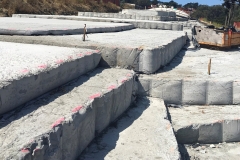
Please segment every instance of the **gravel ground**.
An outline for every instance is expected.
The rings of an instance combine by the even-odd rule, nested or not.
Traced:
[[[190,49],[188,50],[182,50],[172,61],[169,65],[164,68],[159,70],[157,74],[149,76],[152,78],[165,79],[188,79],[211,80],[240,80],[240,63],[239,65],[240,57],[240,49],[234,49],[227,51],[221,51],[211,50],[202,48],[199,50]],[[208,75],[208,64],[211,57],[211,75]]]
[[[238,142],[236,143],[228,143],[210,144],[193,144],[189,145],[185,144],[186,145],[180,144],[179,146],[182,158],[182,160],[238,160],[240,156],[240,143]]]

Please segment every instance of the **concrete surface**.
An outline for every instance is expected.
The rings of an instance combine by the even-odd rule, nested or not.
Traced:
[[[182,157],[182,160],[235,160],[239,159],[240,154],[239,149],[240,151],[240,143],[221,143],[217,144],[201,144],[183,145],[179,145]]]
[[[151,20],[140,20],[128,19],[110,18],[104,18],[92,17],[76,16],[72,16],[54,15],[40,15],[22,14],[13,14],[13,17],[22,18],[34,18],[53,19],[71,20],[84,21],[105,22],[124,23],[129,23],[133,25],[137,28],[148,29],[154,29],[167,30],[171,30],[182,31],[183,29],[183,25],[181,24],[174,23],[174,24],[170,22],[163,22]]]
[[[11,17],[13,18],[6,17],[2,17],[0,20],[1,25],[0,28],[0,35],[58,35],[79,34],[83,34],[84,23],[85,24],[87,24],[87,32],[90,33],[112,32],[116,32],[135,28],[132,24],[118,23],[112,23],[104,22],[106,23],[96,22],[92,22],[69,20],[48,19],[32,18],[19,18]]]
[[[175,160],[180,160],[180,155],[178,149],[178,145],[172,129],[171,124],[167,118],[167,113],[166,108],[163,101],[159,99],[153,98],[142,98],[137,100],[136,106],[131,107],[114,125],[106,130],[107,131],[93,142],[79,158],[79,160],[90,160],[103,159],[107,160],[128,159],[136,160],[143,159],[152,159]]]
[[[181,31],[156,30],[136,29],[133,30],[115,33],[89,34],[87,40],[84,42],[82,42],[82,35],[62,36],[41,36],[37,37],[33,36],[0,36],[0,41],[8,41],[24,43],[33,43],[38,44],[53,45],[73,47],[78,47],[95,49],[99,50],[102,54],[102,59],[100,63],[101,66],[115,67],[118,66],[124,68],[132,69],[135,71],[146,73],[153,73],[163,66],[170,62],[173,57],[182,49],[186,42],[186,38],[185,34]]]
[[[156,74],[152,75],[140,75],[139,80],[139,95],[150,95],[150,96],[164,99],[167,103],[182,104],[202,105],[206,104],[213,105],[223,105],[240,104],[240,72],[239,68],[240,68],[239,62],[240,58],[239,49],[226,51],[215,51],[201,48],[200,50],[183,50],[173,59],[169,65],[164,68],[159,70]],[[211,75],[208,75],[208,64],[210,58],[212,59],[211,70]]]
[[[133,90],[134,72],[122,69],[109,69],[99,68],[64,85],[28,103],[20,108],[2,116],[0,120],[0,159],[3,160],[7,159],[16,160],[22,159],[27,160],[39,159],[56,160],[75,160],[77,156],[79,156],[82,150],[91,142],[95,135],[99,133],[126,110],[134,99],[132,99]]]
[[[183,106],[179,108],[169,107],[169,113],[174,130],[178,143],[184,144],[201,143],[208,143],[233,142],[240,142],[240,106],[224,105],[226,106]]]
[[[58,47],[39,45],[0,42],[0,88],[0,115],[15,108],[32,99],[73,79],[95,68],[99,64],[101,57],[101,53],[96,50],[73,48]]]

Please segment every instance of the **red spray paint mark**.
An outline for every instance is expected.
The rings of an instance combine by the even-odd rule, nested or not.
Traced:
[[[73,109],[72,110],[73,113],[78,112],[81,108],[82,110],[83,106],[79,106]]]
[[[100,50],[95,50],[95,53],[100,53]]]
[[[125,77],[124,79],[123,77],[120,81],[121,83],[125,83],[128,79]]]
[[[53,128],[62,123],[65,119],[63,116],[62,118],[61,118],[54,122],[51,126]]]
[[[29,70],[25,69],[24,69],[20,72],[25,73],[29,72]]]
[[[61,60],[57,60],[56,63],[58,64],[62,64],[64,61],[60,59]]]
[[[101,96],[101,93],[98,93],[91,95],[89,98],[92,100]]]
[[[39,65],[38,68],[43,69],[47,68],[47,65],[43,64],[41,65]]]
[[[21,152],[26,153],[30,152],[29,151],[27,148],[23,148],[21,151]]]
[[[112,90],[117,88],[117,86],[116,85],[112,85],[108,87],[108,90]]]

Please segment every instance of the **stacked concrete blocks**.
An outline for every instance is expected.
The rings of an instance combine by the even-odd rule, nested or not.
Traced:
[[[114,67],[118,66],[122,68],[133,69],[134,71],[141,72],[146,74],[150,74],[156,72],[159,68],[164,66],[168,64],[170,62],[186,43],[186,38],[184,35],[173,40],[172,42],[165,45],[154,48],[147,48],[141,47],[137,48],[115,47],[107,47],[107,46],[97,48],[101,51],[102,55],[102,59],[100,62],[100,66],[107,66]]]
[[[159,22],[158,19],[163,20],[161,17],[153,17],[152,20],[145,20],[145,17],[144,20],[138,20],[138,18],[130,19],[121,19],[117,18],[120,16],[116,15],[115,14],[114,18],[100,18],[94,17],[76,16],[71,16],[53,15],[38,15],[20,14],[14,14],[13,17],[22,18],[33,18],[52,19],[57,19],[68,20],[85,21],[104,22],[124,23],[129,23],[134,25],[134,27],[146,29],[152,29],[146,26],[148,26],[155,25],[153,26],[158,26],[157,29],[164,29],[168,28],[172,30],[182,31],[183,30],[183,26],[182,24],[174,23],[170,23],[170,22],[167,24],[167,22]],[[163,27],[164,25],[168,25],[170,26],[168,27]],[[155,18],[158,21],[154,21]],[[174,27],[171,26],[173,25]],[[96,33],[95,31],[94,33]]]
[[[234,104],[235,105],[240,104],[238,96],[240,92],[239,88],[235,81],[215,81],[193,80],[183,80],[185,79],[173,80],[148,78],[140,77],[139,80],[139,89],[138,93],[141,97],[146,95],[163,99],[168,103],[178,104],[191,105],[230,105]]]
[[[24,44],[17,44],[13,43],[1,42],[0,46],[3,52],[0,53],[2,58],[0,59],[3,68],[2,72],[2,76],[0,79],[0,114],[2,114],[13,109],[26,102],[71,80],[77,77],[94,69],[98,64],[101,58],[101,55],[99,51],[86,49],[73,49],[60,47],[40,46]],[[34,57],[30,63],[25,59],[28,57]],[[12,62],[8,62],[7,59],[11,55]],[[15,60],[22,60],[18,64],[14,64]],[[36,51],[28,50],[34,46],[35,50]],[[21,49],[23,48],[27,49],[28,51]],[[44,55],[43,52],[47,52]]]
[[[30,160],[34,159],[65,160],[63,159],[74,160],[82,152],[98,133],[99,133],[104,129],[127,109],[130,105],[133,99],[132,95],[133,91],[134,72],[128,70],[118,69],[97,69],[89,74],[81,77],[57,89],[52,91],[41,97],[29,103],[23,107],[16,113],[12,112],[8,114],[3,115],[4,122],[1,125],[0,133],[1,137],[0,141],[1,143],[1,159],[23,159]],[[11,119],[11,124],[8,123]]]
[[[200,143],[209,143],[236,142],[240,142],[240,118],[238,114],[240,110],[240,106],[184,106],[184,108],[175,108],[169,107],[169,111],[171,116],[174,130],[176,137],[179,143],[185,144]],[[193,114],[196,118],[190,118]]]

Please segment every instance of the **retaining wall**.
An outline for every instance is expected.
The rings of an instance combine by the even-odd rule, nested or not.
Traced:
[[[134,71],[141,72],[146,74],[150,74],[156,72],[160,67],[164,66],[169,63],[182,48],[186,43],[186,37],[184,36],[180,36],[182,37],[177,38],[170,43],[167,44],[162,46],[151,49],[137,48],[126,48],[106,47],[102,47],[98,48],[102,53],[102,58],[100,62],[100,66],[114,67],[118,66],[122,68],[133,69]]]
[[[106,18],[88,17],[72,16],[54,15],[37,15],[19,14],[13,14],[13,17],[24,18],[38,18],[53,19],[57,19],[72,20],[85,21],[104,22],[124,23],[129,23],[134,25],[134,27],[145,29],[154,29],[171,30],[183,31],[183,26],[182,24],[162,22],[156,21],[140,20],[126,19],[110,18]]]
[[[101,58],[101,55],[99,51],[90,50],[81,53],[81,51],[79,48],[80,54],[76,57],[71,57],[66,60],[60,59],[53,62],[53,65],[47,64],[36,65],[36,66],[32,68],[28,68],[27,64],[24,66],[19,66],[24,68],[19,70],[15,77],[11,77],[11,79],[1,79],[0,84],[0,114],[2,114],[16,108],[32,99],[37,97],[75,78],[94,69],[98,64]],[[25,53],[25,54],[27,58],[27,53]],[[24,69],[26,67],[28,69]],[[51,47],[48,48],[51,49]]]
[[[160,21],[185,21],[189,20],[185,18],[180,18],[173,15],[169,13],[169,15],[166,11],[166,14],[158,15],[145,14],[131,13],[132,14],[124,13],[107,13],[89,12],[78,12],[78,16],[89,17],[107,18],[125,19],[141,20]]]
[[[60,160],[75,160],[93,139],[97,135],[126,110],[135,99],[133,95],[134,91],[134,72],[127,70],[108,69],[104,70],[99,69],[93,72],[94,74],[83,76],[61,87],[66,92],[59,90],[53,91],[33,101],[29,104],[21,109],[12,117],[14,121],[10,124],[8,124],[8,120],[1,124],[2,130],[0,130],[0,136],[8,139],[2,147],[1,150],[3,151],[0,156],[1,159],[23,159],[28,160],[37,159]],[[6,120],[10,119],[12,114],[3,116]],[[6,126],[11,125],[11,131],[12,135],[9,135],[8,127]],[[22,134],[17,137],[18,132],[22,132]],[[93,93],[97,91],[97,93],[88,95],[89,93]],[[28,118],[26,119],[23,115],[24,115]],[[122,75],[122,77],[117,76]]]
[[[140,76],[138,86],[138,96],[149,96],[164,99],[166,103],[180,104],[193,105],[223,105],[240,104],[240,98],[239,100],[240,92],[240,81],[223,81],[211,80],[207,81],[201,80],[177,80],[161,79],[141,78]]]

